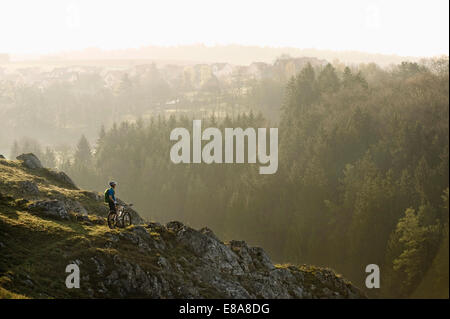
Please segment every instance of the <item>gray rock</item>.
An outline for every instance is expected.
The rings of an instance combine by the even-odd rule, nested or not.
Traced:
[[[249,252],[252,257],[255,264],[260,267],[265,268],[269,270],[275,269],[275,267],[266,253],[261,247],[251,247],[250,249],[249,247]]]
[[[70,211],[80,214],[84,216],[87,216],[88,214],[87,210],[78,202],[73,200],[66,200],[64,203],[67,210]]]
[[[97,257],[91,257],[91,261],[95,264],[97,272],[97,275],[103,275],[103,274],[105,270],[105,265],[102,259]]]
[[[137,225],[139,226],[135,226],[132,228],[132,232],[133,232],[140,236],[141,238],[150,239],[150,235],[144,227]]]
[[[201,229],[200,228],[199,232],[208,236],[218,241],[220,241],[218,237],[216,236],[212,230],[207,227],[205,227]]]
[[[151,250],[149,246],[149,242],[151,242],[151,236],[143,226],[135,226],[132,228],[132,232],[137,235],[138,239],[138,245],[137,243],[138,249],[142,252],[150,252]]]
[[[241,267],[246,271],[250,271],[255,269],[255,268],[252,257],[249,253],[249,249],[247,245],[244,241],[237,241],[233,240],[228,243],[231,250],[238,256]]]
[[[171,268],[170,267],[170,265],[166,258],[165,258],[161,256],[161,257],[158,258],[157,264],[161,267],[167,269]]]
[[[64,220],[69,220],[69,215],[63,202],[56,200],[40,200],[29,205],[28,207],[31,212],[37,213],[53,218]]]
[[[247,290],[238,282],[237,281],[233,281],[225,280],[219,277],[211,283],[211,284],[224,294],[226,298],[243,299],[247,299],[251,298],[251,296]]]
[[[149,222],[145,227],[150,229],[152,231],[160,232],[165,230],[165,228],[164,226],[157,222]]]
[[[184,226],[181,222],[177,221],[171,221],[166,224],[166,228],[175,232],[177,232],[183,228]]]
[[[291,281],[295,280],[293,275],[292,274],[288,269],[284,268],[279,268],[281,269],[276,269],[274,270],[270,273],[271,277],[278,281],[288,283]]]
[[[129,232],[120,232],[119,234],[119,238],[130,241],[131,242],[136,245],[139,243],[139,236],[133,233]]]
[[[37,185],[33,182],[31,181],[19,181],[18,183],[21,193],[25,195],[32,195],[34,196],[39,195],[39,189]]]
[[[107,236],[106,237],[111,241],[116,243],[121,239],[115,234],[109,233],[105,235]]]
[[[218,270],[236,274],[242,274],[243,270],[238,261],[235,254],[231,250],[230,248],[213,238],[191,228],[186,226],[180,227],[181,223],[171,222],[166,227],[170,229],[178,229],[176,236],[177,241],[198,257],[204,259]]]
[[[48,173],[51,177],[52,178],[62,184],[66,187],[72,189],[79,189],[68,175],[61,171],[59,171],[49,170],[51,169],[47,170]]]
[[[299,287],[295,287],[292,291],[294,299],[295,298],[301,299],[304,298],[304,289],[302,287],[298,286]]]
[[[131,262],[117,255],[113,256],[114,270],[111,274],[106,277],[105,284],[107,288],[116,289],[119,285],[119,294],[123,297],[137,295],[144,295],[151,298],[159,298],[168,292],[162,293],[162,286],[157,278],[146,272],[137,264]]]
[[[28,168],[32,169],[43,168],[43,167],[39,159],[32,153],[28,153],[26,154],[22,154],[16,157],[17,160],[23,161],[24,165]]]

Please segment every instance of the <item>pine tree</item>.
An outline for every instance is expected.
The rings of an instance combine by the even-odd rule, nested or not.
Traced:
[[[333,66],[331,64],[327,64],[325,68],[321,71],[318,77],[318,82],[319,88],[321,92],[337,92],[340,86],[340,82],[338,77]]]
[[[351,87],[353,80],[353,76],[351,71],[349,67],[345,67],[343,77],[343,86],[346,87]]]
[[[77,146],[74,157],[75,165],[88,166],[91,164],[92,156],[91,149],[89,143],[87,139],[84,135],[82,135],[77,145]]]
[[[56,157],[54,152],[51,148],[47,147],[45,153],[44,153],[42,158],[42,162],[45,167],[51,168],[55,168],[56,166]]]

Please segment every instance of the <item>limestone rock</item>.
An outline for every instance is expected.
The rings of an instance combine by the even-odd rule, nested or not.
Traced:
[[[32,212],[44,215],[52,218],[64,220],[69,220],[69,215],[63,202],[58,200],[41,200],[30,204],[28,207]]]
[[[65,173],[61,171],[57,171],[51,170],[49,168],[48,173],[49,175],[58,182],[62,184],[66,187],[70,189],[78,189],[78,188],[69,176]]]
[[[26,154],[22,154],[16,157],[17,160],[23,161],[24,165],[28,168],[32,169],[43,168],[43,167],[39,159],[32,153],[28,153]]]
[[[23,195],[30,195],[34,196],[39,195],[39,189],[37,185],[34,182],[30,181],[20,181],[18,183],[20,191]]]

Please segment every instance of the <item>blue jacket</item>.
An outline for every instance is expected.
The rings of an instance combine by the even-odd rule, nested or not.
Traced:
[[[110,195],[113,199],[113,201],[116,201],[115,194],[115,190],[111,187],[107,192],[108,198],[108,200]]]

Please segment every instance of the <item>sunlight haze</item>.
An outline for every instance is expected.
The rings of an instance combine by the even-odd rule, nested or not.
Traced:
[[[104,0],[92,1],[43,0],[39,1],[13,0],[2,0],[0,4],[0,52],[15,54],[41,54],[83,49],[93,47],[110,50],[115,49],[137,48],[150,45],[171,46],[202,43],[208,46],[230,44],[283,47],[309,48],[339,50],[354,50],[374,53],[393,54],[408,56],[431,56],[449,53],[448,13],[449,3],[445,0],[421,1],[369,1],[351,0],[338,2],[325,0],[315,1],[251,1],[172,0],[162,1],[108,1]]]
[[[91,0],[0,0],[0,299],[154,299],[146,309],[164,313],[167,318],[233,318],[287,318],[306,313],[304,301],[274,304],[282,299],[449,299],[449,0]],[[347,314],[356,312],[348,302]],[[416,308],[403,304],[401,311]]]

